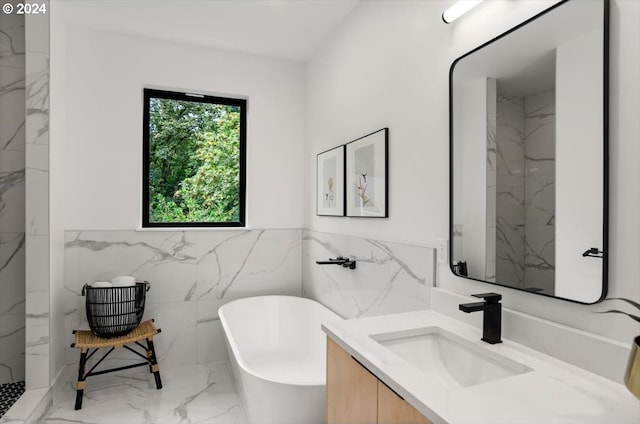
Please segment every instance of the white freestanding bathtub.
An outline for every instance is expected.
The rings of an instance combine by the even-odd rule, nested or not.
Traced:
[[[219,308],[219,316],[224,330],[235,379],[250,423],[297,424],[319,424],[325,422],[326,346],[325,336],[321,329],[321,323],[343,319],[319,303],[306,298],[287,296],[258,296],[233,301]]]

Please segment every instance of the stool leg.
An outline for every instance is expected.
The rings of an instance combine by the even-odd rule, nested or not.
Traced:
[[[161,389],[162,385],[157,358],[152,338],[147,339],[148,350],[151,354],[149,358],[150,366],[151,371],[154,375],[155,380],[157,389]]]
[[[152,358],[152,354],[151,349],[150,351],[148,347],[146,350],[146,354],[147,360],[149,364],[148,366],[149,368],[149,372],[152,373],[153,371],[152,367],[152,363],[151,358]]]
[[[78,368],[78,379],[76,384],[76,388],[77,392],[76,395],[75,410],[79,410],[82,406],[84,387],[86,378],[85,374],[86,358],[87,360],[88,349],[82,349]]]

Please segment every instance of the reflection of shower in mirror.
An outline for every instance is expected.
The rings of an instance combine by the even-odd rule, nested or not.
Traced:
[[[605,297],[606,289],[607,253],[599,253],[603,261],[588,260],[592,255],[581,256],[587,246],[598,246],[597,251],[607,251],[605,152],[607,147],[606,120],[606,49],[607,2],[602,0],[585,1],[567,0],[557,4],[519,26],[457,59],[451,67],[450,91],[451,111],[451,262],[453,272],[460,276],[583,303],[594,303]],[[465,264],[463,273],[459,263]]]

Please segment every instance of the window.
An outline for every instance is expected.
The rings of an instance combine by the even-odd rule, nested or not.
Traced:
[[[207,96],[195,94],[144,89],[143,142],[143,227],[241,227],[245,225],[245,154],[246,132],[246,100]]]

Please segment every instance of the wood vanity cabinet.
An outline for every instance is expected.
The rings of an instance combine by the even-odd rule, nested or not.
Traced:
[[[327,355],[326,420],[327,424],[433,424],[428,419],[379,380],[369,371],[354,359],[331,338],[327,337]]]
[[[377,414],[378,424],[431,424],[433,423],[429,420],[416,409],[390,389],[383,383],[379,380],[378,385],[378,409]]]
[[[370,424],[377,423],[377,398],[378,382],[377,378],[357,362],[333,340],[327,337],[327,357],[326,416],[327,424]]]

